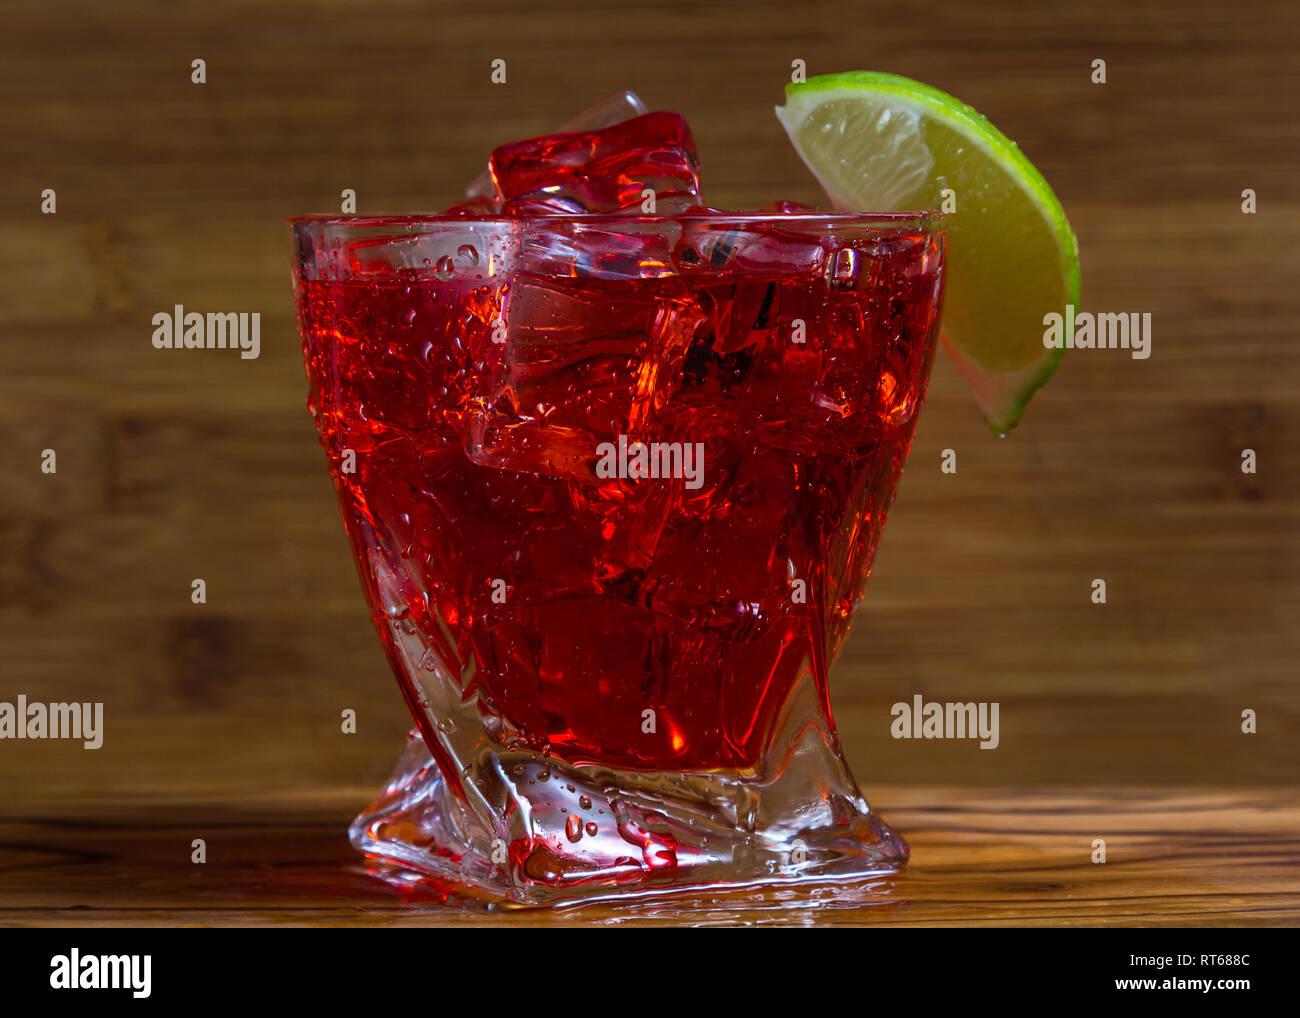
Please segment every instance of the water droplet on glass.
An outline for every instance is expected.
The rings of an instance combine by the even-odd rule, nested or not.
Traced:
[[[583,826],[580,818],[575,814],[570,814],[566,822],[566,837],[572,843],[576,843],[581,839],[583,831]]]
[[[372,549],[370,555],[380,603],[385,614],[393,621],[399,621],[409,615],[410,609],[405,599],[398,574],[380,553]]]
[[[479,265],[479,255],[477,249],[472,245],[466,244],[460,246],[456,254],[471,267]]]
[[[592,801],[589,796],[585,795],[579,796],[579,804],[582,809],[589,810],[592,806]]]
[[[585,829],[588,835],[594,837],[597,835],[599,828],[595,822],[589,822],[585,825]]]
[[[852,248],[842,248],[836,252],[828,264],[828,284],[833,289],[847,289],[852,288],[855,282],[859,268],[859,260],[857,251]]]
[[[455,266],[453,259],[449,256],[441,256],[435,264],[435,270],[438,275],[444,278],[448,278],[453,274]]]

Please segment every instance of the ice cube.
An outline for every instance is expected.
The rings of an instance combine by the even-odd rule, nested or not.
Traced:
[[[501,146],[492,153],[489,165],[497,193],[504,201],[507,214],[588,213],[642,210],[649,190],[654,195],[654,212],[678,211],[698,202],[699,182],[694,140],[683,116],[673,112],[652,112],[607,128],[554,134]]]
[[[727,640],[749,640],[785,614],[790,604],[789,561],[807,559],[800,513],[803,498],[798,459],[744,437],[743,429],[710,430],[704,421],[684,420],[664,432],[701,441],[705,451],[704,485],[696,492],[687,491],[657,537],[654,555],[642,586],[642,602],[655,611],[704,628]]]
[[[933,242],[923,235],[902,235],[880,239],[863,237],[835,252],[828,261],[826,286],[831,291],[825,315],[829,327],[821,331],[822,364],[816,387],[815,402],[845,419],[864,413],[874,415],[881,425],[907,425],[919,405],[928,363],[915,355],[917,344],[925,338],[915,327],[919,319],[915,309],[929,306],[936,298],[932,278],[924,272]]]
[[[558,129],[563,132],[596,130],[615,125],[642,115],[648,112],[648,108],[636,93],[626,90],[614,94],[572,118]]]
[[[643,374],[653,385],[639,387],[634,415],[643,424],[655,419],[672,428],[674,421],[691,419],[703,426],[760,434],[781,446],[814,442],[795,422],[811,404],[820,363],[817,334],[825,299],[822,265],[825,255],[818,234],[773,228],[761,222],[712,218],[692,213],[682,217],[682,231],[672,255],[682,286],[683,304],[658,331],[659,341],[647,352],[651,362]]]
[[[753,214],[733,213],[693,206],[683,213],[683,229],[673,253],[675,265],[684,272],[698,271],[724,275],[762,273],[785,276],[818,274],[824,265],[826,251],[817,231],[804,232],[792,227],[786,228],[751,219],[739,218]]]
[[[523,221],[520,226],[520,271],[541,276],[612,280],[657,278],[675,274],[672,253],[682,228],[677,222],[661,220],[652,222],[624,221],[614,227],[597,222],[543,218]]]
[[[560,275],[546,278],[524,273],[514,281],[506,304],[504,342],[495,378],[486,386],[488,396],[467,421],[466,454],[480,465],[557,477],[593,480],[599,444],[627,434],[634,389],[647,343],[654,330],[659,304],[653,289],[614,289],[602,282]]]
[[[617,93],[577,115],[558,128],[559,132],[588,131],[608,127],[647,113],[647,107],[635,93],[629,90]],[[466,199],[483,198],[495,200],[496,192],[489,169],[485,168],[466,190]],[[499,205],[493,211],[499,211]]]
[[[698,329],[681,365],[682,380],[688,387],[715,386],[724,396],[736,385],[747,386],[746,398],[755,410],[763,410],[766,389],[777,403],[787,400],[804,374],[809,349],[807,330],[821,296],[820,278],[826,254],[818,234],[731,219],[684,218],[682,233],[673,252],[673,261],[687,282],[693,285],[704,326]]]

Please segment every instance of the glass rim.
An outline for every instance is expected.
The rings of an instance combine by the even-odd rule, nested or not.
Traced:
[[[491,214],[414,213],[388,213],[344,215],[320,213],[289,216],[286,221],[292,226],[351,227],[369,229],[386,227],[460,225],[500,226],[525,225],[601,225],[620,224],[663,225],[686,222],[744,226],[781,225],[824,226],[828,228],[869,228],[890,231],[911,227],[926,232],[937,232],[950,214],[934,209],[912,211],[884,212],[774,212],[742,211],[663,213],[650,214],[627,211],[588,213],[546,213],[511,217]]]

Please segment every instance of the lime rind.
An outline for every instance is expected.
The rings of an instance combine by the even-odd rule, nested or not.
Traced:
[[[1026,195],[1051,228],[1059,252],[1065,303],[1078,307],[1081,285],[1077,239],[1059,202],[1047,181],[1015,144],[974,108],[933,86],[886,72],[859,71],[819,76],[785,86],[787,104],[775,111],[803,160],[832,198],[842,192],[843,183],[823,180],[818,168],[811,164],[798,141],[798,130],[812,109],[838,99],[860,99],[865,92],[895,100],[900,107],[941,122],[989,153]],[[984,368],[945,337],[944,347],[972,386],[991,429],[1003,434],[1018,423],[1031,396],[1049,379],[1058,365],[1065,350],[1044,348],[1042,356],[1022,369],[1007,371]],[[878,209],[872,211],[920,211]]]
[[[978,403],[991,430],[1000,436],[1004,436],[1018,424],[1032,395],[1050,379],[1064,354],[1064,349],[1044,349],[1045,356],[1024,369],[1011,372],[986,369],[974,362],[960,347],[941,331],[940,339],[947,354],[973,389]]]

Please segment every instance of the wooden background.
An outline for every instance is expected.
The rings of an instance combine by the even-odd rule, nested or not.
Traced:
[[[709,204],[740,207],[820,197],[771,113],[796,57],[814,74],[869,66],[921,78],[970,101],[1015,139],[1054,185],[1080,238],[1085,309],[1152,313],[1153,356],[1138,362],[1121,351],[1072,353],[1008,440],[989,435],[957,370],[941,357],[863,611],[831,678],[845,751],[864,788],[1075,789],[1094,803],[1149,787],[1207,787],[1212,802],[1281,802],[1300,776],[1297,610],[1300,605],[1300,358],[1295,309],[1300,220],[1297,13],[1282,3],[905,4],[658,2],[648,6],[382,2],[366,3],[8,3],[0,27],[0,699],[104,701],[106,741],[96,753],[58,742],[0,742],[0,819],[150,816],[146,803],[330,802],[340,822],[377,788],[397,754],[408,718],[369,623],[309,414],[290,292],[286,215],[337,210],[342,188],[356,189],[361,212],[435,210],[454,200],[496,143],[544,132],[612,91],[632,87],[653,107],[683,110],[699,144]],[[262,357],[153,350],[150,317],[179,303],[192,310],[262,312]],[[912,697],[1001,702],[1001,746],[891,740],[889,706]],[[0,903],[14,899],[19,869],[0,879]],[[57,189],[57,215],[40,214],[41,189]],[[1242,709],[1258,711],[1258,735],[1240,734]],[[1258,474],[1240,473],[1242,448],[1257,450]],[[208,604],[190,603],[192,578],[207,580]],[[1108,604],[1089,602],[1094,577],[1108,581]],[[357,734],[339,733],[342,709],[358,711]],[[942,449],[957,450],[957,474],[939,473]],[[490,84],[493,59],[507,61],[507,85]],[[44,448],[57,450],[58,474],[40,473]],[[1245,187],[1258,191],[1258,214],[1240,212]],[[190,83],[192,59],[207,61],[207,84]],[[1089,81],[1095,58],[1107,60],[1107,84]],[[931,799],[891,792],[900,809]]]

